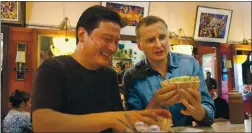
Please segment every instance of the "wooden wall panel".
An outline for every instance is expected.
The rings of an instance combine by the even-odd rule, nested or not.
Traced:
[[[11,64],[8,66],[10,66],[8,74],[9,74],[8,85],[9,95],[10,95],[17,89],[26,91],[30,93],[32,92],[32,74],[34,73],[31,73],[32,63],[31,57],[33,56],[32,53],[33,38],[32,37],[32,29],[15,27],[10,27],[9,32],[9,44],[11,48],[8,55],[9,57],[8,64]],[[26,45],[26,62],[25,67],[29,68],[28,69],[28,72],[25,72],[25,79],[23,80],[16,80],[16,72],[13,71],[14,68],[16,68],[16,64],[15,59],[16,61],[17,45],[20,43],[25,43]],[[8,104],[8,108],[10,108],[10,104]]]
[[[14,27],[10,27],[9,37],[10,35],[9,41],[10,39],[9,45],[11,45],[11,49],[9,55],[10,70],[9,73],[10,76],[8,82],[9,80],[9,94],[10,94],[16,89],[24,90],[30,93],[32,93],[32,83],[34,76],[35,73],[38,67],[37,65],[38,57],[38,35],[44,35],[53,36],[51,35],[58,36],[65,36],[65,31],[63,30],[42,29],[24,28]],[[16,60],[17,46],[18,43],[25,43],[26,45],[26,67],[28,68],[28,72],[25,72],[25,79],[20,81],[16,80],[16,74],[17,73],[12,70],[16,67],[15,58]],[[74,31],[68,31],[68,36],[71,37],[75,37],[75,35]]]
[[[32,74],[30,71],[32,67],[31,62],[32,64],[32,60],[28,57],[32,57],[32,40],[33,42],[32,33],[32,29],[25,28],[11,27],[10,29],[9,36],[10,38],[9,45],[11,45],[10,56],[11,56],[9,61],[11,65],[10,66],[11,69],[10,70],[9,75],[10,73],[9,80],[9,94],[10,94],[16,89],[24,90],[30,93],[31,93],[32,87]],[[15,59],[16,61],[17,45],[17,44],[21,43],[25,43],[26,49],[26,62],[25,66],[28,68],[28,72],[25,72],[25,79],[20,81],[16,80],[16,72],[13,71],[14,68],[16,68],[16,64]]]
[[[9,44],[8,44],[11,49],[9,49],[8,54],[8,67],[9,65],[8,74],[8,89],[7,87],[8,92],[8,96],[10,96],[11,95],[13,91],[17,89],[26,91],[32,94],[32,85],[34,76],[36,71],[38,67],[37,63],[38,61],[38,35],[59,36],[65,36],[66,31],[62,30],[42,29],[26,28],[14,27],[10,27],[9,30]],[[17,45],[17,44],[21,43],[25,43],[26,45],[26,62],[25,67],[27,67],[29,72],[25,72],[25,79],[23,80],[16,80],[16,72],[13,71],[14,68],[16,68],[16,64],[15,59],[16,61]],[[68,31],[68,36],[71,37],[75,37],[75,32],[73,31]],[[8,108],[10,109],[10,104],[8,104]]]

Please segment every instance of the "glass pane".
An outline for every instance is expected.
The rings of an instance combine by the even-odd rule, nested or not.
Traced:
[[[205,54],[203,55],[202,56],[202,66],[205,78],[206,78],[206,73],[209,71],[211,74],[213,79],[215,77],[214,62],[215,58],[215,54]]]

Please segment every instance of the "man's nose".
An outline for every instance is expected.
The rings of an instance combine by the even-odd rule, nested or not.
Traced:
[[[111,51],[111,54],[113,54],[117,51],[118,47],[118,45],[114,43],[110,43],[112,44],[109,44],[108,49],[110,53]]]
[[[155,47],[161,47],[161,43],[160,39],[156,37],[155,41],[156,39],[155,43]]]

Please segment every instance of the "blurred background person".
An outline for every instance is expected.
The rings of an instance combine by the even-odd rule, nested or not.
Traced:
[[[120,91],[121,100],[123,105],[124,110],[125,108],[124,93],[124,91],[122,85],[122,81],[124,73],[126,69],[126,66],[124,62],[118,62],[116,65],[117,76],[118,80],[118,84]]]
[[[208,88],[209,89],[217,89],[217,84],[215,79],[213,78],[211,78],[211,72],[208,71],[206,74],[207,76],[205,81]]]
[[[229,118],[229,106],[226,100],[218,96],[217,90],[219,89],[210,88],[212,87],[207,86],[208,88],[209,93],[211,96],[214,102],[215,108],[216,109],[215,112],[215,121],[217,121],[223,119],[229,120],[230,116]]]
[[[4,118],[3,123],[3,132],[6,133],[23,133],[32,132],[32,126],[31,121],[30,114],[28,111],[29,108],[30,110],[30,94],[26,92],[17,90],[15,90],[9,98],[9,102],[11,103],[12,107],[12,108],[8,113],[6,117]]]
[[[126,67],[124,62],[119,62],[116,64],[116,68],[118,76],[118,83],[121,84],[122,84],[122,80]]]

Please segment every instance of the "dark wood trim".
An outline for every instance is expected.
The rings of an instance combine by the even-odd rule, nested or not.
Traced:
[[[43,35],[47,36],[45,35],[50,36],[65,36],[66,34],[66,30],[62,30],[52,29],[42,29],[30,28],[37,32],[37,35]],[[67,32],[67,36],[70,37],[77,37],[74,35],[76,35],[75,31],[72,30],[68,30]]]
[[[4,84],[3,85],[1,89],[1,105],[2,109],[0,110],[2,111],[1,113],[2,121],[7,114],[8,112],[8,104],[9,88],[8,83],[9,75],[10,61],[9,63],[10,58],[11,57],[7,55],[10,54],[10,48],[8,42],[9,44],[9,27],[6,25],[1,25],[1,33],[3,33],[3,60],[2,64],[3,68],[3,72],[2,81],[4,82],[0,84]]]
[[[252,44],[245,45],[239,44],[232,44],[234,50],[240,50],[247,51],[251,51],[252,49]]]
[[[215,47],[218,48],[216,47],[220,44],[219,43],[209,42],[195,41],[194,44],[195,48],[196,47],[199,45],[210,47]]]
[[[39,46],[38,41],[38,35],[37,30],[33,30],[32,33],[32,39],[33,37],[32,42],[33,45],[31,46],[32,48],[32,55],[34,55],[30,58],[32,58],[32,68],[30,68],[33,78],[34,78],[36,71],[38,67],[38,55],[39,57],[38,51],[39,53],[38,48],[39,47],[38,44]]]
[[[120,38],[120,40],[131,41],[136,41],[136,36],[125,35],[121,35]]]
[[[233,56],[234,56],[236,52],[235,47],[235,45],[230,45],[229,47],[229,51],[231,51],[231,52],[230,54],[232,58],[231,59],[232,68],[230,68],[231,79],[232,85],[232,89],[231,87],[232,91],[234,87],[235,89],[235,85],[234,72],[234,63]]]
[[[221,78],[222,74],[221,76],[222,68],[222,64],[221,62],[222,58],[221,58],[220,45],[222,44],[216,43],[216,53],[217,67],[218,82],[218,88],[221,88],[219,89],[218,90],[218,95],[221,96],[222,96],[222,76]]]
[[[26,23],[26,2],[24,1],[22,1],[21,4],[23,10],[22,15],[22,19],[23,19],[21,23],[21,27],[25,27]]]

